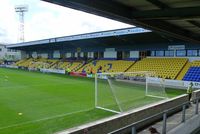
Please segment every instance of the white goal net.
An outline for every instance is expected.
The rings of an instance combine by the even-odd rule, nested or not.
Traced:
[[[156,77],[155,78],[155,73],[143,71],[141,72],[133,72],[111,73],[100,73],[96,74],[95,79],[95,107],[98,108],[109,111],[113,112],[118,113],[149,104],[155,102],[159,100],[166,99],[167,95],[165,91],[165,87],[163,83],[164,81],[163,79]]]

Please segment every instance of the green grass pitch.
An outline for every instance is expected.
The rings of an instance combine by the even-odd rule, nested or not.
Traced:
[[[113,115],[113,113],[104,111],[103,110],[95,109],[94,104],[94,79],[81,78],[77,77],[73,77],[62,75],[48,74],[44,74],[36,72],[31,72],[20,70],[0,68],[0,134],[49,134],[69,128],[75,126]],[[171,98],[185,92],[178,90],[167,90],[168,94]],[[139,105],[143,105],[146,99],[136,99],[135,103]],[[133,95],[137,96],[142,94],[138,92]]]

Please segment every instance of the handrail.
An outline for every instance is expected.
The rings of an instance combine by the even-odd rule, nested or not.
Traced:
[[[182,122],[186,121],[185,120],[184,117],[185,119],[185,113],[184,109],[185,111],[185,106],[191,102],[197,102],[196,105],[197,105],[196,107],[195,114],[198,114],[198,103],[200,99],[200,97],[196,98],[190,101],[188,101],[174,107],[170,108],[167,110],[161,112],[157,114],[155,114],[151,116],[146,118],[133,123],[126,126],[113,131],[107,134],[114,134],[129,128],[132,128],[138,124],[153,118],[157,117],[157,116],[166,114],[172,111],[173,110],[178,109],[176,108],[182,107],[182,110],[184,114],[182,117]],[[135,131],[135,127],[133,130]]]

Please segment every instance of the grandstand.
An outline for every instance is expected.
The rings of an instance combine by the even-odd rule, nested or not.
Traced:
[[[35,69],[39,69],[43,68],[48,69],[55,69],[68,71],[83,74],[85,75],[90,74],[100,73],[123,72],[148,71],[153,72],[157,77],[167,79],[178,80],[193,81],[200,82],[199,77],[197,76],[199,63],[198,58],[194,57],[199,55],[197,47],[197,44],[192,44],[178,45],[185,43],[183,41],[164,35],[164,36],[154,32],[139,28],[129,28],[125,29],[121,29],[117,30],[94,33],[79,35],[70,36],[31,42],[11,45],[8,48],[16,49],[24,51],[23,59],[15,64],[16,66]],[[55,51],[48,51],[48,43],[52,42],[54,41],[56,49]],[[37,51],[43,43],[40,42],[45,42],[46,51],[38,52]],[[129,42],[133,41],[133,39],[135,44],[142,44],[138,46],[142,48],[137,48]],[[152,48],[156,48],[158,50],[152,49],[150,51],[147,45],[148,43],[152,45]],[[116,44],[113,46],[105,45],[104,42],[107,42],[107,44]],[[117,35],[121,37],[119,39],[112,35]],[[27,46],[32,45],[31,51]],[[101,43],[97,44],[94,40],[97,40]],[[75,41],[76,42],[71,47],[71,43]],[[54,45],[52,45],[50,49],[54,49]],[[141,51],[134,50],[136,49],[141,49]],[[62,43],[66,43],[68,45],[63,45]],[[122,44],[126,47],[121,47]],[[85,48],[90,47],[90,50]],[[82,40],[79,39],[81,35]],[[73,50],[75,46],[76,50]],[[164,46],[165,50],[162,50]],[[61,45],[56,45],[59,43]],[[82,46],[79,44],[84,44]],[[57,49],[60,47],[60,50]],[[175,48],[180,47],[182,48]]]
[[[40,58],[35,59],[33,58],[24,59],[17,62],[14,65],[21,67],[31,68],[35,69],[39,69],[43,68],[48,69],[59,69],[67,71],[68,69],[72,72],[75,72],[87,74],[105,73],[120,72],[132,72],[145,71],[154,72],[154,75],[161,78],[168,79],[178,80],[195,81],[200,82],[200,78],[198,76],[200,65],[200,61],[195,61],[191,62],[186,58],[161,58],[157,57],[153,58],[149,57],[150,58],[145,58],[141,60],[136,61],[118,60],[90,60],[88,64],[87,61],[81,60],[77,61],[69,60],[71,61],[64,60]]]
[[[183,80],[189,81],[190,77],[186,79],[185,78],[190,67],[197,65],[198,57],[196,60],[195,56],[198,56],[197,49],[196,50],[197,44],[192,44],[178,45],[180,44],[184,44],[184,42],[178,39],[173,38],[166,35],[161,34],[135,27],[137,28],[130,28],[108,31],[86,34],[55,38],[32,42],[15,44],[8,46],[8,48],[22,50],[24,59],[18,62],[14,65],[22,67],[38,69],[42,68],[49,69],[55,69],[69,71],[87,75],[87,74],[119,72],[124,72],[147,71],[154,72],[157,77],[166,79],[179,80],[185,79]],[[42,51],[38,52],[40,46],[44,47],[46,51]],[[150,50],[148,46],[150,43],[152,47]],[[48,45],[48,43],[53,43],[56,45]],[[141,44],[137,47],[133,44]],[[108,44],[114,44],[112,47]],[[193,55],[195,57],[186,57]],[[95,43],[99,40],[99,44]],[[31,45],[31,49],[27,46]],[[47,49],[50,47],[51,51]],[[52,49],[56,49],[53,52]],[[115,36],[118,35],[118,38]],[[182,48],[175,48],[180,47]]]

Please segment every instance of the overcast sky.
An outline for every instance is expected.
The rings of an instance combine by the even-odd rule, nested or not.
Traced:
[[[16,43],[18,40],[19,30],[18,32],[19,26],[19,17],[17,13],[15,13],[15,5],[28,5],[29,11],[25,15],[25,41],[30,41],[48,38],[64,36],[91,32],[107,30],[131,27],[131,25],[129,25],[111,20],[106,18],[101,17],[78,11],[64,7],[52,4],[38,0],[0,0],[0,19],[1,17],[0,24],[0,43]]]

